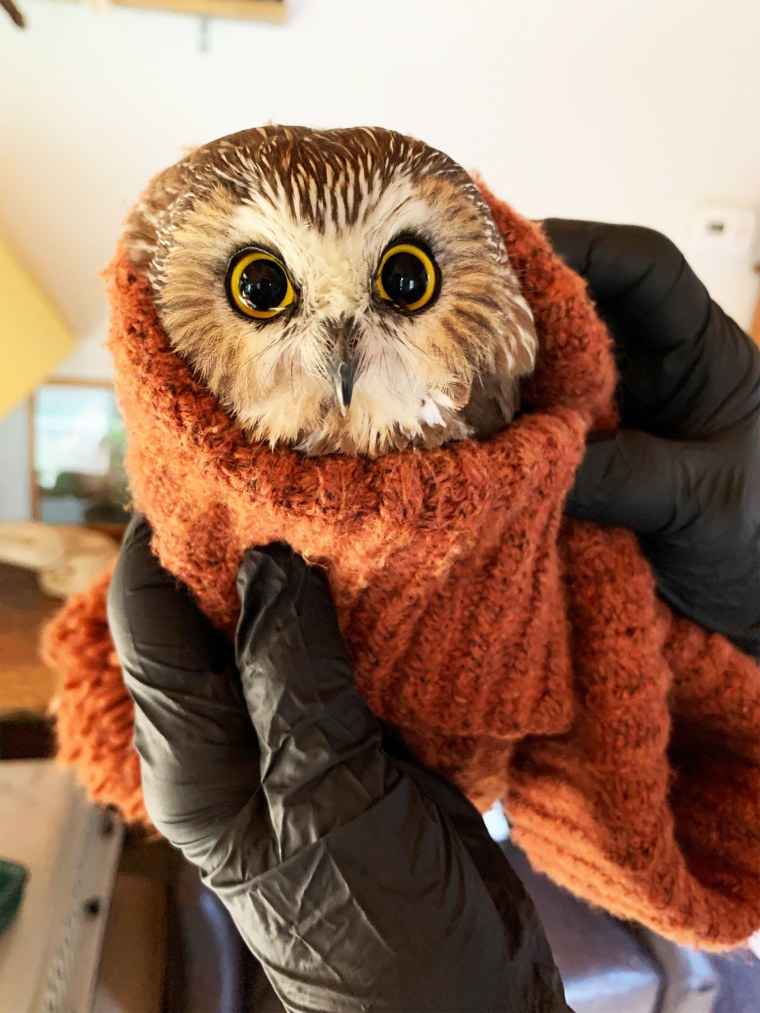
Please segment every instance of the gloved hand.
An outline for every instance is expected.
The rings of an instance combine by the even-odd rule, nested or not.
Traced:
[[[638,531],[641,547],[653,568],[659,593],[675,610],[711,630],[722,633],[748,654],[760,654],[760,349],[711,299],[677,248],[664,236],[648,229],[549,219],[542,225],[556,251],[587,280],[590,293],[613,336],[620,375],[621,429],[613,436],[589,444],[566,507],[574,516]]]
[[[356,690],[325,576],[281,545],[247,553],[237,578],[242,607],[234,651],[150,552],[150,528],[136,517],[128,529],[109,593],[109,621],[127,684],[135,703],[135,745],[140,756],[145,804],[157,828],[200,869],[204,880],[225,902],[240,932],[289,1010],[331,1011],[566,1011],[562,987],[535,910],[499,848],[489,839],[479,814],[455,788],[402,755],[401,743],[382,742],[381,729]]]

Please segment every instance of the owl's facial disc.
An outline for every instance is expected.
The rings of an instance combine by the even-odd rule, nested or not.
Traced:
[[[457,164],[420,142],[387,131],[363,129],[324,132],[272,127],[243,133],[206,146],[156,180],[128,229],[133,258],[148,274],[169,342],[254,439],[292,446],[307,453],[356,453],[374,456],[413,445],[431,446],[485,432],[472,408],[479,398],[493,403],[491,430],[509,422],[515,407],[518,378],[532,370],[536,344],[531,315],[511,269],[502,239],[477,188]]]

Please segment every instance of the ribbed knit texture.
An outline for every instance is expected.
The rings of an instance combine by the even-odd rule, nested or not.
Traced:
[[[760,674],[755,664],[722,639],[673,616],[657,598],[651,573],[631,533],[563,520],[562,507],[590,427],[612,423],[614,374],[608,334],[594,312],[582,281],[551,252],[538,229],[488,197],[535,317],[541,348],[537,370],[524,389],[524,415],[488,442],[464,441],[436,450],[397,453],[375,460],[343,457],[310,458],[249,442],[170,348],[157,318],[148,285],[120,251],[110,271],[113,351],[129,443],[127,464],[136,505],[154,525],[154,547],[165,566],[189,585],[211,620],[231,633],[238,613],[235,574],[246,547],[282,540],[328,571],[359,686],[374,712],[400,727],[419,758],[452,778],[481,806],[503,796],[515,836],[536,866],[584,898],[680,941],[721,948],[741,942],[760,926]],[[47,633],[47,652],[64,675],[58,723],[62,759],[74,764],[95,798],[118,806],[129,819],[144,819],[137,760],[131,745],[132,713],[103,618],[107,575],[90,593],[73,598]]]

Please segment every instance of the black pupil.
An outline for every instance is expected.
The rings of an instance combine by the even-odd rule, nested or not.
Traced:
[[[391,301],[409,306],[419,301],[424,296],[428,286],[428,272],[424,263],[416,256],[408,252],[398,252],[389,257],[382,268],[381,277],[384,289]]]
[[[276,263],[266,260],[255,260],[241,272],[239,283],[239,291],[241,299],[252,309],[260,311],[266,311],[278,308],[286,298],[288,287],[287,278],[282,268]]]

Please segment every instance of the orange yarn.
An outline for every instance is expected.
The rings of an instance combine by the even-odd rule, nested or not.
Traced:
[[[632,534],[563,519],[562,507],[591,425],[611,424],[614,375],[608,337],[586,295],[583,282],[557,259],[537,229],[492,199],[492,209],[535,315],[541,348],[537,371],[524,388],[524,415],[488,442],[464,441],[433,451],[406,451],[375,460],[334,456],[313,459],[249,442],[166,342],[146,283],[122,251],[111,268],[112,348],[129,439],[128,465],[136,505],[155,527],[154,546],[164,565],[190,586],[204,611],[223,629],[233,631],[238,609],[234,578],[245,548],[279,539],[327,569],[360,688],[376,714],[397,724],[418,756],[450,777],[482,805],[502,795],[517,839],[536,866],[584,898],[681,941],[721,948],[745,940],[760,924],[760,842],[758,835],[760,692],[757,666],[721,638],[673,616],[657,598],[651,574]],[[144,818],[137,762],[130,743],[132,713],[104,624],[105,577],[91,593],[73,598],[48,634],[48,653],[64,674],[59,720],[61,757],[74,764],[95,798],[118,805],[129,818]]]

